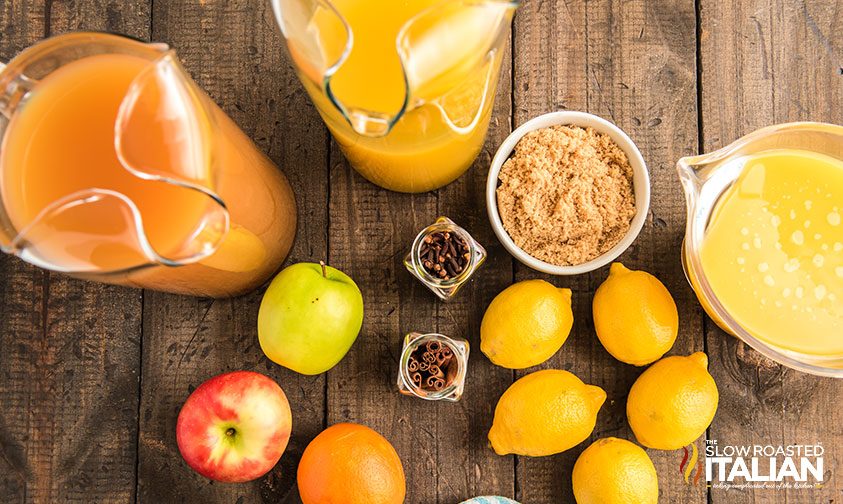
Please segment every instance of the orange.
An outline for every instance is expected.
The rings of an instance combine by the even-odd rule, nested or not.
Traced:
[[[394,447],[383,436],[369,428],[358,424],[342,423],[329,427],[312,440],[303,453],[298,469],[297,477],[298,487],[303,504],[400,504],[404,502],[406,491],[406,483],[402,463]]]

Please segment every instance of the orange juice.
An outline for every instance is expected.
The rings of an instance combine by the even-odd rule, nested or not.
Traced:
[[[391,119],[399,117],[387,134],[382,136],[361,135],[349,126],[346,118],[335,107],[321,87],[321,75],[313,75],[305,56],[291,47],[291,53],[301,71],[305,86],[351,165],[370,181],[389,189],[402,192],[422,192],[440,187],[454,180],[470,167],[482,146],[489,123],[505,38],[495,36],[501,24],[510,20],[505,2],[488,2],[492,7],[485,8],[484,2],[443,4],[442,0],[334,0],[333,4],[351,31],[353,41],[347,58],[330,78],[330,94],[353,115],[355,111]],[[331,12],[318,8],[311,22],[318,32],[324,60],[330,60],[346,42],[346,29]],[[402,61],[399,50],[404,50],[406,59]]]
[[[0,153],[0,189],[8,219],[41,259],[55,269],[84,275],[117,272],[106,281],[185,293],[221,296],[242,292],[258,285],[280,265],[293,240],[296,207],[289,187],[281,173],[205,95],[198,97],[210,115],[184,113],[184,117],[162,117],[159,105],[174,98],[160,89],[146,89],[147,97],[140,99],[123,131],[122,153],[116,144],[118,114],[132,83],[155,63],[145,58],[126,54],[100,54],[82,58],[63,65],[38,82],[7,127]],[[144,239],[156,254],[175,263],[200,254],[209,243],[218,248],[198,263],[179,267],[136,268],[150,263],[149,251],[143,247]],[[225,210],[212,197],[185,184],[211,189],[225,201],[231,222],[224,220]],[[52,205],[75,194],[88,198],[55,211]],[[211,153],[203,159],[202,150],[211,145]],[[172,110],[184,110],[175,101]]]
[[[843,162],[824,155],[798,150],[772,150],[740,159],[744,166],[738,179],[718,201],[703,239],[700,255],[703,271],[721,304],[747,331],[775,347],[816,356],[843,355],[843,196]]]

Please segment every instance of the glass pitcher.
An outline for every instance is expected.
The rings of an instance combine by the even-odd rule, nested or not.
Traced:
[[[390,0],[273,0],[272,4],[297,72],[313,102],[351,165],[368,180],[387,189],[403,192],[424,192],[443,186],[457,178],[470,167],[482,147],[489,123],[510,23],[518,0],[417,0],[410,2]]]
[[[819,123],[788,123],[758,130],[713,153],[679,159],[677,167],[686,197],[688,217],[682,255],[686,275],[705,310],[721,328],[742,340],[769,358],[794,369],[824,376],[843,377],[843,169],[843,126]]]
[[[257,287],[278,269],[290,249],[295,232],[296,210],[293,193],[284,175],[193,82],[180,65],[173,51],[163,44],[148,44],[115,35],[96,33],[74,33],[47,39],[22,52],[0,71],[0,236],[1,249],[37,266],[91,280],[184,294],[221,297],[239,294]]]

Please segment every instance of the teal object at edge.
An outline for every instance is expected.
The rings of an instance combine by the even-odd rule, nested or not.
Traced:
[[[494,496],[483,496],[481,497],[477,497],[464,501],[459,504],[520,504],[513,500],[504,497]]]

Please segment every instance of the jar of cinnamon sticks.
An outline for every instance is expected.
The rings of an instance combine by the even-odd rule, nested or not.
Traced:
[[[483,263],[487,255],[486,251],[468,232],[446,217],[439,217],[434,223],[421,231],[416,237],[409,252],[404,261],[406,268],[428,288],[444,301],[449,301]]]
[[[467,341],[435,333],[426,334],[415,332],[406,335],[399,363],[398,388],[402,394],[414,396],[428,400],[437,400],[458,401],[463,393],[467,368],[469,345]]]

